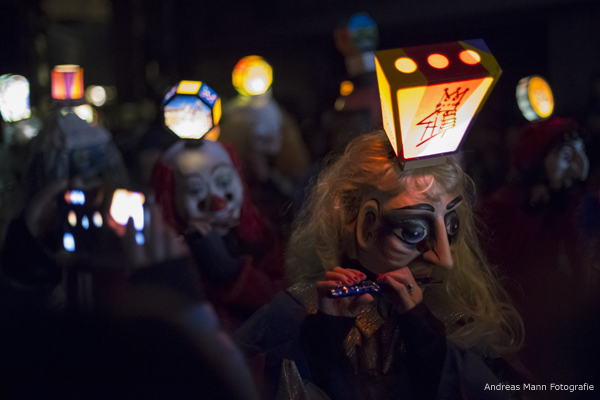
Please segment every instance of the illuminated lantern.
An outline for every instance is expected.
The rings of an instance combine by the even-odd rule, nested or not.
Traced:
[[[351,15],[350,19],[344,28],[338,29],[334,32],[334,36],[336,47],[345,57],[345,61],[348,74],[352,78],[375,70],[373,51],[376,49],[378,42],[378,29],[376,24],[368,14],[362,13]]]
[[[543,120],[549,118],[552,114],[554,110],[554,101],[552,91],[546,80],[540,76],[534,75],[519,80],[516,91],[516,96],[518,105],[525,118],[529,121]]]
[[[72,103],[73,104],[81,104],[85,103],[84,92],[83,73],[83,69],[76,65],[56,65],[52,71],[52,96],[54,100]]]
[[[221,117],[221,100],[215,92],[203,82],[197,81],[181,81],[178,85],[172,88],[167,94],[164,99],[164,110],[165,124],[176,134],[183,139],[199,139],[216,133],[218,137],[218,124]]]
[[[381,51],[375,52],[376,70],[382,108],[383,126],[400,161],[405,162],[416,161],[405,165],[405,169],[444,161],[432,158],[457,152],[475,116],[480,110],[502,72],[497,62],[483,41],[481,39]]]
[[[271,86],[273,79],[273,74],[272,67],[260,56],[253,55],[242,58],[235,66],[232,75],[232,80],[234,88],[241,94],[247,96],[252,96],[264,94]]]
[[[14,122],[29,118],[31,117],[30,102],[29,103],[30,88],[28,80],[22,76],[18,75],[7,75],[0,76],[0,113],[4,121],[9,122]]]

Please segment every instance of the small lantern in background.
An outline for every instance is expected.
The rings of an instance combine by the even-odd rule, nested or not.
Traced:
[[[84,92],[83,69],[76,65],[56,65],[52,71],[52,96],[54,100],[69,102],[73,105],[85,104]]]
[[[546,80],[540,76],[536,75],[532,75],[521,79],[517,86],[516,95],[518,106],[525,118],[529,121],[544,120],[550,117],[554,110],[554,102],[552,90]]]
[[[382,108],[383,126],[398,157],[402,162],[421,160],[421,162],[408,163],[405,167],[409,168],[444,161],[440,159],[433,161],[434,157],[455,153],[462,142],[475,116],[480,110],[502,72],[497,62],[483,41],[479,39],[375,52],[376,69]]]
[[[235,66],[232,75],[232,83],[236,90],[241,94],[247,96],[252,96],[264,94],[271,86],[273,79],[273,71],[271,65],[265,61],[262,57],[254,55],[242,58]]]
[[[165,124],[176,134],[183,139],[200,139],[206,136],[211,140],[215,140],[209,136],[214,136],[218,137],[218,124],[221,117],[221,100],[215,92],[203,82],[197,81],[181,81],[178,85],[174,87],[168,92],[163,101],[164,107]]]
[[[334,31],[334,37],[336,48],[344,55],[348,76],[352,78],[375,70],[374,57],[373,52],[377,47],[379,39],[377,26],[373,19],[366,13],[359,13],[351,16],[347,25]]]
[[[30,102],[29,98],[30,94],[30,88],[28,80],[24,76],[7,74],[0,77],[0,113],[4,121],[9,122],[16,122],[31,117]]]

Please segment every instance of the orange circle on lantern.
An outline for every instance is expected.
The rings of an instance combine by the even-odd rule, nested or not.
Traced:
[[[446,68],[449,64],[449,61],[447,57],[441,54],[431,54],[428,58],[427,60],[430,65],[435,68],[440,69]]]
[[[464,50],[459,53],[459,57],[463,63],[470,65],[474,65],[479,63],[481,59],[480,55],[476,52],[472,50]]]
[[[411,73],[417,70],[417,65],[415,61],[410,58],[406,57],[400,57],[402,58],[398,58],[395,62],[395,66],[400,72],[407,73]]]

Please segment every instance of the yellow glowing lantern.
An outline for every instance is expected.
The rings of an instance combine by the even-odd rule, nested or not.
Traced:
[[[259,95],[265,93],[271,86],[273,78],[273,74],[272,67],[260,56],[253,55],[242,58],[235,66],[232,75],[232,81],[235,88],[240,94],[248,96],[253,95]]]
[[[221,117],[221,100],[215,92],[203,82],[197,81],[181,81],[178,85],[172,88],[167,94],[164,99],[164,110],[165,124],[176,134],[181,138],[186,139],[199,139],[205,137],[215,140],[218,135],[218,124]]]
[[[83,76],[83,69],[76,65],[56,65],[52,71],[52,97],[56,100],[78,100],[83,99],[84,95]]]
[[[0,114],[5,122],[14,122],[29,118],[31,114],[29,96],[30,98],[30,88],[28,80],[24,77],[19,75],[6,75],[0,76]]]
[[[425,160],[421,164],[430,162],[433,157],[455,153],[459,148],[475,116],[481,108],[501,74],[501,69],[483,40],[470,40],[431,45],[380,51],[375,52],[376,69],[381,101],[384,128],[399,159],[404,162],[418,160]],[[411,163],[414,167],[420,163]]]
[[[523,78],[518,82],[516,93],[517,103],[524,117],[529,121],[542,120],[549,118],[552,114],[554,110],[554,101],[552,91],[546,80],[540,76],[536,75]]]

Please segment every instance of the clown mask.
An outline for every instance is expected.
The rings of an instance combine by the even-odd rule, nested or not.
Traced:
[[[191,226],[191,222],[207,223],[221,235],[226,235],[232,227],[238,225],[243,196],[243,189],[241,179],[227,152],[219,143],[211,141],[204,141],[200,146],[185,148],[175,159],[175,202],[177,214]]]

